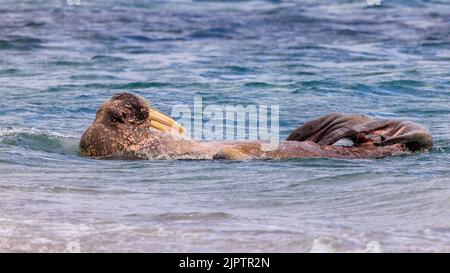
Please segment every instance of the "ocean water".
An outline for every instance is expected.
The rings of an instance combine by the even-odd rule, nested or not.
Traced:
[[[340,1],[83,1],[79,6],[67,4],[76,1],[0,0],[0,252],[27,251],[50,252],[77,250],[84,252],[138,251],[143,252],[206,251],[343,252],[450,251],[450,2],[443,0],[385,0],[378,6],[369,6],[365,0]],[[249,161],[243,162],[168,160],[133,161],[121,160],[95,160],[78,156],[78,143],[81,135],[93,120],[97,107],[115,93],[124,91],[137,93],[149,99],[160,109],[169,113],[174,104],[192,104],[195,95],[202,95],[205,104],[275,104],[280,106],[280,131],[282,139],[306,120],[331,112],[360,113],[380,117],[412,120],[427,126],[434,137],[435,147],[428,153],[373,160],[306,159],[277,161]]]

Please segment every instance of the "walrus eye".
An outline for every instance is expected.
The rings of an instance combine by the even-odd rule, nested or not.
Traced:
[[[126,115],[124,112],[119,113],[115,111],[110,111],[110,121],[112,122],[125,123]]]
[[[141,109],[136,111],[135,115],[136,121],[141,122],[146,121],[144,120],[148,119],[149,113],[148,109],[144,108],[143,106]]]

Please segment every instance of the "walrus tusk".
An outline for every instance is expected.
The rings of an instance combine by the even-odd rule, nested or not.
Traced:
[[[185,133],[185,129],[179,124],[174,120],[166,115],[153,109],[150,109],[149,114],[150,125],[154,128],[160,130],[164,132],[169,132],[174,130],[179,132],[181,134]]]

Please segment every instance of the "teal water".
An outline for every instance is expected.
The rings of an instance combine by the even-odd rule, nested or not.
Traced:
[[[0,11],[0,251],[66,251],[68,243],[78,242],[82,251],[339,251],[450,251],[450,6],[448,1],[383,1],[380,6],[370,6],[364,1],[137,1],[81,1],[81,6],[69,6],[66,1],[22,1],[2,0]],[[424,154],[369,160],[306,159],[302,160],[231,162],[169,160],[157,161],[96,160],[80,157],[77,148],[80,136],[94,118],[96,109],[115,92],[134,92],[152,100],[155,106],[168,113],[174,104],[192,104],[194,96],[201,95],[205,104],[276,104],[280,106],[281,138],[306,120],[331,112],[360,113],[380,117],[412,120],[428,127],[435,139],[435,148]]]

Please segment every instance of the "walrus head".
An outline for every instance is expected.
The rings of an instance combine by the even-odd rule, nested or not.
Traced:
[[[175,131],[183,133],[184,129],[171,118],[151,107],[150,103],[142,97],[129,93],[120,93],[115,95],[98,109],[94,122],[84,133],[81,138],[80,145],[80,154],[87,156],[110,156],[126,152],[131,145],[136,145],[145,140],[151,139],[154,134],[155,130],[164,132]]]

